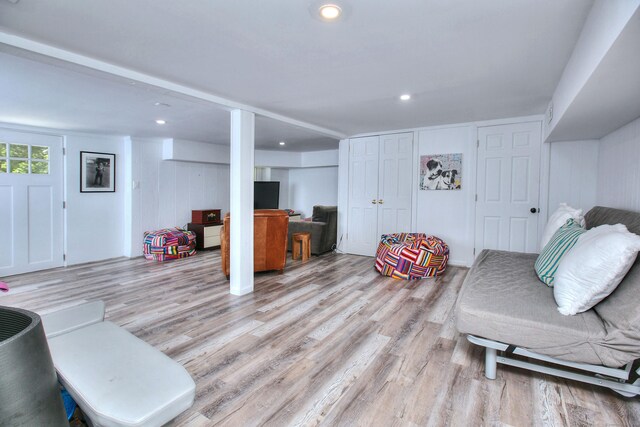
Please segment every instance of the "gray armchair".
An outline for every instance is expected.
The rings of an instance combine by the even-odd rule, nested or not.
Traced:
[[[288,250],[291,251],[292,245],[291,237],[293,233],[302,232],[311,232],[311,253],[317,255],[332,250],[337,240],[337,206],[320,206],[318,205],[313,207],[312,221],[293,221],[289,222],[288,237]]]

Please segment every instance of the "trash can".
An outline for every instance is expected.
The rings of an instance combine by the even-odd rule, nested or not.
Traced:
[[[0,306],[0,425],[23,426],[45,425],[50,426],[68,426],[56,374],[49,350],[40,316],[30,311],[15,308]]]

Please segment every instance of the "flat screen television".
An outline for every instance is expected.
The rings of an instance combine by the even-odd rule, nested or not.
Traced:
[[[278,209],[279,201],[279,192],[280,182],[274,181],[254,181],[254,209]]]

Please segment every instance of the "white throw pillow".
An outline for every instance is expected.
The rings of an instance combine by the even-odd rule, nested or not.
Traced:
[[[562,259],[554,276],[554,296],[560,313],[564,315],[573,315],[588,310],[612,293],[623,279],[633,264],[640,249],[640,236],[630,232],[621,224],[605,225],[593,228],[581,235],[576,244]]]
[[[567,220],[572,218],[578,224],[583,227],[585,226],[584,216],[582,214],[582,209],[575,209],[569,206],[565,203],[561,203],[558,208],[549,218],[543,232],[540,244],[540,251],[544,248],[558,229],[565,224]]]

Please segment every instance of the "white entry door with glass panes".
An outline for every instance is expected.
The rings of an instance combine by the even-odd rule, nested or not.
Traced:
[[[61,266],[63,265],[63,220],[62,137],[22,132],[0,128],[0,233],[2,237],[0,245],[0,277]]]

